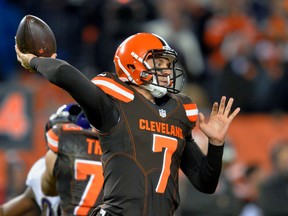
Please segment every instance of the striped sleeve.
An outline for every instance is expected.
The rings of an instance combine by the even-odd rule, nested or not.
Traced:
[[[57,134],[53,131],[53,128],[51,128],[46,134],[48,148],[49,147],[53,152],[58,153],[58,148],[59,138]]]
[[[134,95],[133,91],[132,91],[114,80],[110,78],[102,76],[98,76],[94,78],[93,77],[92,82],[107,94],[119,100],[127,103],[132,101],[134,99]]]
[[[196,104],[192,103],[190,104],[183,104],[184,108],[186,112],[187,118],[188,116],[189,121],[194,122],[196,122],[198,118],[198,109]]]

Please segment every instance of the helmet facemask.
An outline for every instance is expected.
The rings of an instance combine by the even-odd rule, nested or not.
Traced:
[[[162,49],[160,50],[149,50],[143,59],[143,64],[146,68],[146,71],[142,71],[140,75],[141,79],[144,83],[142,86],[146,89],[149,90],[154,97],[161,98],[168,92],[176,94],[182,90],[184,83],[184,75],[183,70],[175,67],[176,63],[178,59],[177,54],[174,50],[170,49]],[[170,64],[168,68],[157,68],[156,59],[159,58],[163,58],[168,60]],[[159,79],[161,77],[166,77],[167,85],[161,85]],[[152,59],[153,63],[151,68],[148,63],[147,64],[147,59]],[[167,77],[167,71],[170,71],[169,75]],[[148,81],[147,77],[151,77]]]

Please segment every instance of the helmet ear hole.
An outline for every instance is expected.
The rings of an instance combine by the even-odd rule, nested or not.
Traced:
[[[136,67],[132,64],[128,64],[127,67],[132,70],[134,71]]]

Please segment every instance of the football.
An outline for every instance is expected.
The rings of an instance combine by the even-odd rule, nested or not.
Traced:
[[[52,54],[56,53],[57,48],[56,41],[53,31],[51,29],[44,21],[37,17],[32,15],[26,15],[20,22],[17,30],[15,39],[18,47],[21,52],[26,53],[31,53],[37,56],[46,57],[51,57]]]

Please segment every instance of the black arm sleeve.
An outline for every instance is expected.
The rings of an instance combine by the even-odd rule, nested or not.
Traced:
[[[90,123],[96,128],[102,131],[106,131],[117,123],[119,116],[118,110],[114,107],[110,97],[108,96],[100,89],[95,85],[78,70],[74,67],[66,62],[62,60],[50,58],[40,58],[34,57],[30,62],[31,68],[40,73],[45,77],[52,83],[68,92],[73,98],[83,109]]]
[[[203,154],[199,147],[191,137],[188,140],[182,156],[180,167],[183,172],[194,186],[196,188],[200,191],[204,193],[208,193],[210,194],[215,192],[218,182],[221,171],[222,165],[223,146],[216,146],[209,144],[207,156]]]

